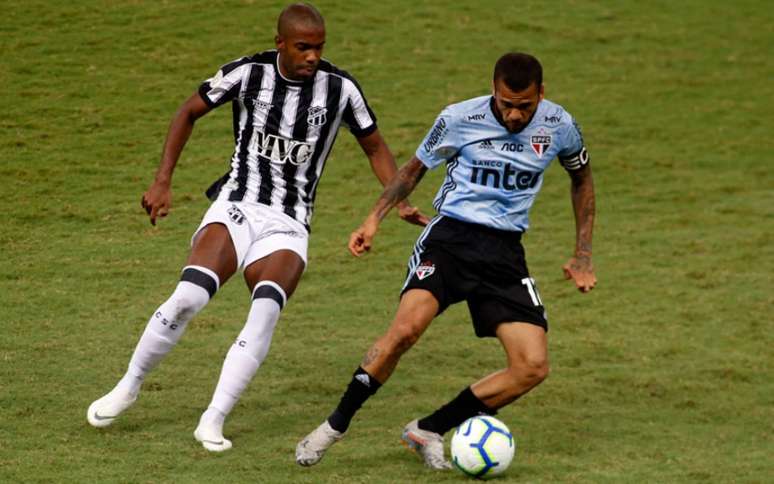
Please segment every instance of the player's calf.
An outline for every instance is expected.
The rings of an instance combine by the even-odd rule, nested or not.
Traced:
[[[268,353],[274,330],[287,299],[284,289],[276,282],[264,280],[257,283],[253,290],[251,307],[245,325],[236,340],[230,348],[224,361],[220,377],[208,408],[203,414],[194,433],[195,438],[208,450],[218,452],[231,449],[231,442],[223,437],[223,427],[225,419],[249,384]]]
[[[112,424],[115,419],[132,405],[136,399],[145,377],[178,342],[191,319],[203,309],[220,286],[218,276],[212,271],[202,266],[188,266],[183,269],[180,281],[170,298],[159,307],[150,318],[129,363],[127,372],[112,391],[92,403],[87,410],[87,419],[94,427],[104,427]]]

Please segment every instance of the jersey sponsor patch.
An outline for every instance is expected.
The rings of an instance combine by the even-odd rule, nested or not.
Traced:
[[[262,131],[255,131],[250,141],[249,150],[270,160],[271,162],[280,164],[289,163],[296,165],[302,165],[306,163],[311,159],[313,152],[313,145],[308,142],[291,139],[272,134],[267,134]]]
[[[440,118],[432,129],[424,144],[424,148],[426,152],[431,152],[434,147],[441,141],[442,141],[447,132],[447,126],[446,122],[444,118]]]
[[[435,272],[435,266],[433,262],[429,261],[425,261],[420,264],[417,268],[415,272],[416,275],[419,280],[423,280],[431,275]]]
[[[549,135],[541,128],[536,135],[531,135],[531,146],[534,152],[540,157],[548,150],[551,144],[552,137]]]

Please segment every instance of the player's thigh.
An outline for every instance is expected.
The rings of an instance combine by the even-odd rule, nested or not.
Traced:
[[[388,330],[387,335],[400,340],[409,339],[412,343],[421,336],[438,313],[439,307],[439,303],[435,296],[430,291],[423,289],[408,289],[402,296],[395,316]]]
[[[190,254],[187,261],[187,265],[197,265],[205,267],[213,271],[218,275],[221,285],[233,275],[237,268],[237,257],[233,242],[228,230],[222,223],[210,223],[199,230],[194,238]]]
[[[302,258],[294,251],[287,249],[279,249],[251,263],[245,268],[244,275],[246,283],[251,292],[260,281],[272,281],[279,285],[284,291],[287,298],[289,298],[295,290],[304,271],[305,264]]]
[[[548,367],[548,359],[547,333],[543,327],[529,322],[509,322],[499,324],[494,333],[501,343],[506,353],[510,367],[520,367],[524,366],[535,367]]]

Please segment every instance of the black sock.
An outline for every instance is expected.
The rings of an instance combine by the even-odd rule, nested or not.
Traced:
[[[423,418],[418,421],[418,427],[423,430],[434,432],[442,435],[451,429],[459,425],[469,418],[481,414],[493,415],[496,414],[496,410],[488,408],[484,403],[475,396],[468,386],[456,397],[451,401],[441,407],[429,416]]]
[[[333,429],[342,432],[346,431],[354,415],[367,399],[377,391],[381,385],[379,382],[359,366],[351,380],[336,409],[328,418],[329,423]]]

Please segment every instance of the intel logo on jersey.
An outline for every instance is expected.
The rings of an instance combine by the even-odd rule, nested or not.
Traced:
[[[471,173],[470,181],[477,184],[507,190],[523,190],[535,187],[540,178],[542,172],[518,171],[510,163],[498,160],[473,160],[473,167]]]
[[[249,151],[255,153],[269,159],[271,162],[284,164],[288,162],[297,165],[301,165],[309,161],[313,153],[312,144],[282,137],[270,134],[268,135],[260,131],[256,131],[253,136],[250,142]]]

